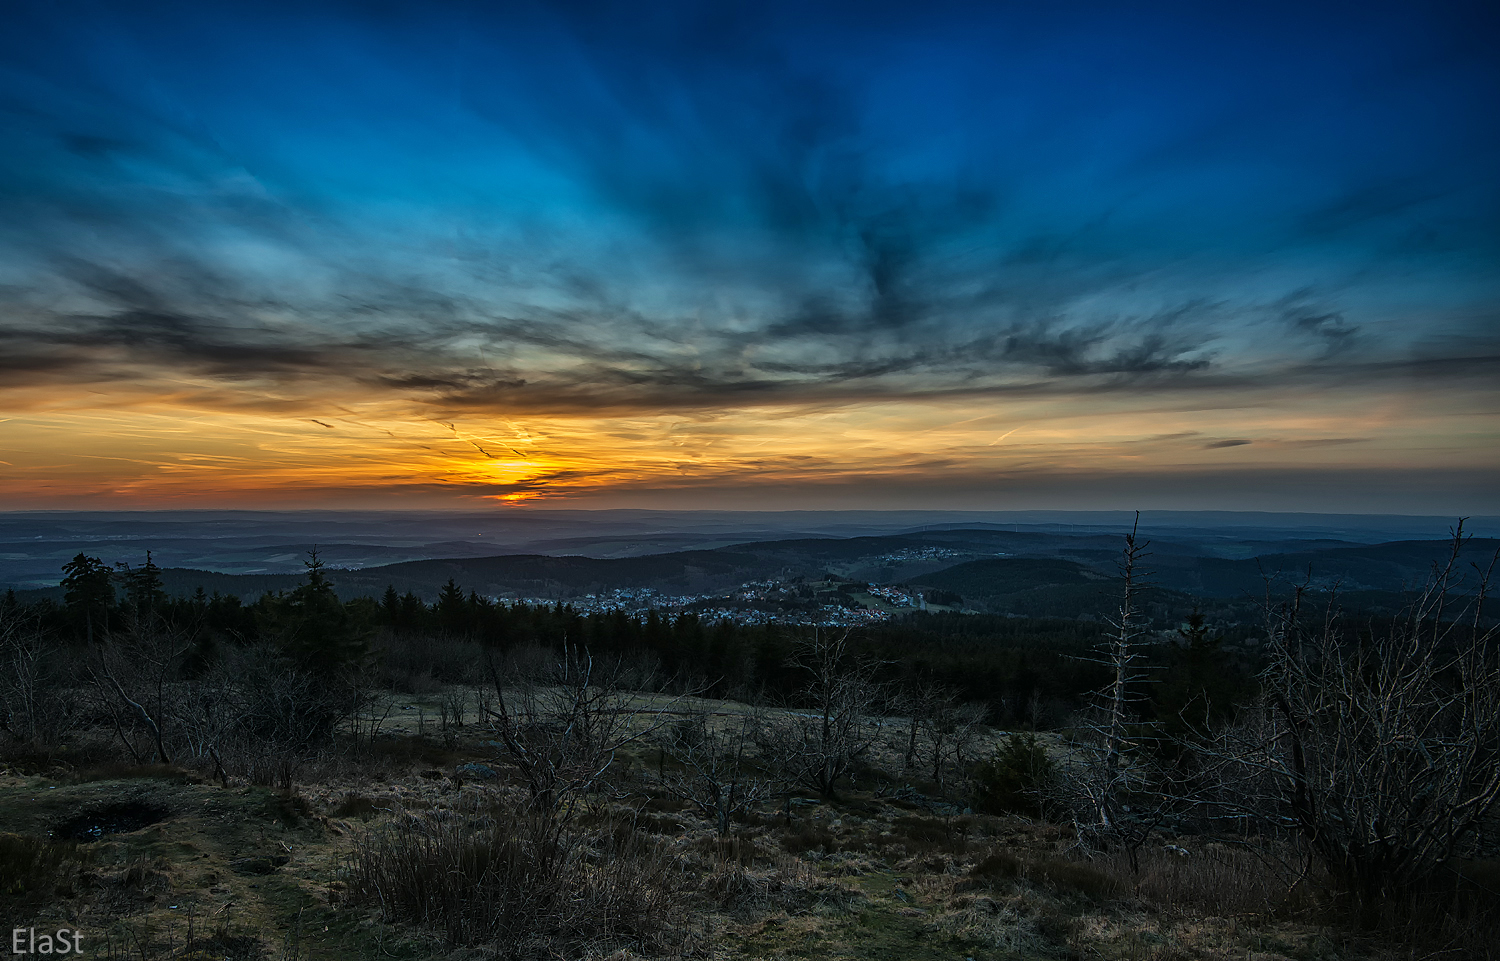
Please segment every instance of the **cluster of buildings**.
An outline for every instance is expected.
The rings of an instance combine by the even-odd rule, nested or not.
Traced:
[[[871,608],[821,605],[812,610],[795,610],[779,611],[754,608],[724,607],[696,607],[692,612],[705,621],[728,621],[740,626],[775,624],[811,626],[859,626],[886,620],[891,617],[890,613]]]
[[[905,607],[927,611],[927,602],[921,592],[901,587],[884,586],[871,584],[866,589],[871,596],[876,597],[895,607]]]
[[[877,563],[889,565],[928,560],[951,559],[970,557],[972,553],[937,547],[926,547],[924,548],[910,548],[879,556],[873,559]]]
[[[741,626],[775,624],[815,626],[858,626],[886,620],[893,616],[889,610],[860,603],[852,593],[865,593],[883,602],[886,608],[928,609],[921,593],[903,588],[869,584],[843,584],[833,588],[799,581],[788,582],[771,580],[747,582],[727,592],[685,595],[667,594],[653,588],[625,588],[585,595],[565,602],[582,614],[621,612],[642,619],[653,611],[669,616],[691,612],[706,621],[728,621]],[[558,602],[551,599],[518,598],[509,603],[550,605]]]
[[[707,595],[676,595],[666,594],[653,588],[624,588],[598,594],[589,594],[565,602],[582,613],[606,613],[619,610],[643,616],[650,611],[674,612],[704,599]],[[522,599],[521,603],[538,603]],[[543,601],[542,603],[555,603],[555,601]]]

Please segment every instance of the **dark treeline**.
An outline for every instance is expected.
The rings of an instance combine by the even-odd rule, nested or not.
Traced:
[[[687,614],[582,612],[567,604],[496,603],[450,580],[433,603],[389,587],[380,598],[339,599],[314,552],[303,584],[290,591],[269,592],[249,603],[234,595],[167,596],[149,552],[142,565],[110,567],[82,554],[64,567],[64,602],[40,601],[31,611],[49,635],[82,644],[151,619],[192,645],[191,661],[209,664],[225,650],[270,644],[320,674],[355,661],[380,665],[392,686],[483,682],[485,652],[502,653],[524,647],[586,650],[595,656],[636,661],[662,687],[754,701],[795,702],[806,680],[789,655],[813,628],[782,625],[744,625]],[[995,725],[1049,727],[1065,723],[1107,679],[1107,669],[1090,656],[1110,628],[1100,621],[1072,618],[920,613],[853,631],[851,647],[877,664],[877,675],[888,691],[937,684],[961,701],[984,705],[986,720]],[[1256,665],[1227,647],[1197,619],[1197,631],[1171,631],[1152,653],[1153,672],[1136,690],[1137,699],[1173,712],[1195,697],[1226,703],[1248,695]]]

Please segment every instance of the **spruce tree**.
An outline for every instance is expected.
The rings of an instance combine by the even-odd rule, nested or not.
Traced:
[[[96,615],[102,628],[107,625],[108,609],[114,605],[114,593],[111,568],[98,558],[80,553],[62,568],[65,575],[61,583],[65,593],[65,604],[75,621],[82,620],[87,640],[92,644]]]

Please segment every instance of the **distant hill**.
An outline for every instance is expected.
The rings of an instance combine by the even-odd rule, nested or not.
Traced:
[[[1208,597],[1258,596],[1264,593],[1268,576],[1283,587],[1308,581],[1312,586],[1327,589],[1336,587],[1343,592],[1401,592],[1420,588],[1430,578],[1434,564],[1447,560],[1451,545],[1448,541],[1425,540],[1391,542],[1373,545],[1342,545],[1325,549],[1267,553],[1241,560],[1214,557],[1154,556],[1148,559],[1158,585]],[[1473,579],[1472,563],[1484,567],[1500,546],[1500,539],[1478,538],[1468,541],[1460,558],[1460,569]]]
[[[1025,558],[992,558],[963,563],[938,572],[913,579],[912,584],[927,585],[959,593],[967,597],[1006,595],[1064,585],[1099,584],[1110,579],[1078,563],[1064,560]]]
[[[1200,605],[1220,609],[1227,602],[1255,604],[1265,595],[1269,578],[1273,594],[1285,595],[1294,584],[1306,583],[1319,590],[1338,589],[1348,609],[1393,612],[1403,607],[1409,594],[1428,583],[1435,563],[1446,561],[1451,543],[1443,541],[1405,541],[1374,545],[1340,545],[1319,550],[1267,554],[1240,560],[1155,551],[1145,559],[1147,589],[1141,602],[1178,610]],[[961,594],[967,606],[984,610],[1036,616],[1105,615],[1114,608],[1121,584],[1111,564],[1096,558],[1093,563],[1046,557],[1004,557],[968,561],[913,578],[909,583]],[[1460,556],[1460,570],[1471,587],[1476,581],[1475,565],[1484,568],[1500,546],[1500,539],[1475,539],[1468,542]]]
[[[450,577],[463,588],[485,595],[514,595],[560,599],[621,588],[653,588],[670,593],[692,593],[725,589],[776,570],[752,555],[725,551],[690,551],[616,559],[539,555],[518,555],[405,562],[357,571],[331,571],[330,577],[341,596],[378,595],[390,584],[403,594],[407,589],[431,598]]]
[[[957,593],[963,596],[966,607],[987,611],[1044,617],[1104,616],[1116,607],[1121,582],[1075,561],[1044,558],[1011,558],[1007,557],[971,561],[913,579],[912,584]]]
[[[935,528],[883,536],[813,537],[754,541],[711,550],[693,550],[610,558],[527,553],[450,557],[328,571],[341,597],[379,596],[388,585],[432,600],[450,577],[465,590],[490,595],[564,600],[619,589],[654,588],[668,594],[716,593],[752,580],[839,577],[851,580],[934,588],[962,595],[974,608],[1051,617],[1108,611],[1117,590],[1115,565],[1121,544],[1119,536],[1094,532],[1065,536],[1050,532],[1002,530],[986,528]],[[1161,603],[1192,606],[1192,597],[1241,606],[1264,595],[1266,576],[1276,578],[1280,592],[1309,578],[1314,587],[1334,587],[1379,608],[1399,606],[1401,592],[1421,585],[1448,551],[1447,541],[1413,540],[1364,545],[1329,539],[1296,542],[1168,538],[1152,541],[1145,563]],[[302,576],[294,573],[224,573],[177,565],[162,571],[168,592],[187,596],[201,586],[207,593],[235,594],[247,599],[296,586]],[[1500,546],[1500,538],[1475,539],[1467,543],[1462,562],[1485,564]],[[61,596],[56,586],[23,593],[23,597]]]

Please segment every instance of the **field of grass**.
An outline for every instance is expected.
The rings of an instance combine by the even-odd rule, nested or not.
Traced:
[[[327,756],[302,765],[290,790],[212,780],[187,769],[54,761],[45,769],[11,766],[0,778],[0,905],[14,926],[83,931],[86,956],[107,958],[308,959],[539,957],[775,959],[1185,959],[1342,959],[1410,956],[1324,924],[1306,886],[1289,895],[1296,874],[1234,848],[1182,838],[1146,849],[1135,872],[1122,854],[1079,858],[1069,829],[1020,817],[980,815],[922,793],[932,787],[888,776],[864,776],[834,804],[801,797],[769,801],[736,823],[727,837],[659,787],[660,752],[647,739],[617,757],[609,791],[583,797],[575,811],[578,864],[592,898],[611,877],[610,857],[639,859],[635,884],[651,888],[651,926],[601,921],[584,936],[578,926],[495,950],[438,922],[418,923],[362,889],[357,869],[378,838],[406,845],[413,825],[457,824],[454,843],[465,845],[463,824],[499,825],[520,803],[488,732],[475,717],[439,728],[439,697],[395,704],[380,736],[358,756]],[[727,717],[743,707],[716,701],[707,705]],[[629,836],[628,850],[607,840]]]

